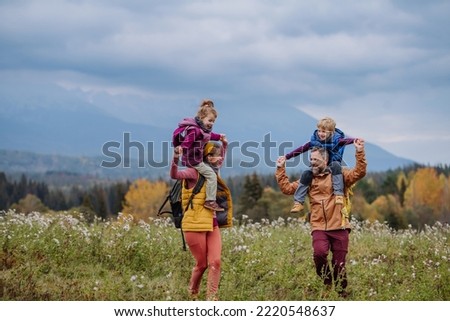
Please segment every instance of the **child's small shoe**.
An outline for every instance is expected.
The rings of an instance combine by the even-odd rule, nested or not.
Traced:
[[[204,206],[205,208],[215,211],[224,211],[224,209],[219,206],[215,201],[205,201]]]
[[[344,199],[343,195],[337,195],[335,198],[335,204],[338,205],[338,204],[343,205],[344,203]]]
[[[294,202],[294,204],[290,211],[290,213],[298,213],[302,211],[303,211],[304,207],[303,204],[302,204],[298,202]]]

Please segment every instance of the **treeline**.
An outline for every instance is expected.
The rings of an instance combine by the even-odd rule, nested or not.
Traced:
[[[450,222],[450,167],[446,165],[434,167],[414,166],[377,173],[369,173],[353,187],[351,215],[358,220],[364,220],[385,222],[394,229],[403,229],[408,227],[421,228],[426,224],[431,225],[438,221],[445,223]],[[289,216],[289,210],[293,202],[293,197],[282,195],[272,175],[260,176],[253,174],[237,180],[231,178],[228,182],[232,190],[240,192],[233,198],[237,201],[237,217],[244,215],[251,219],[258,220],[262,218],[275,219],[280,216]],[[297,180],[300,174],[291,176],[291,180]],[[309,205],[306,201],[305,213],[309,210]]]
[[[104,219],[115,218],[121,213],[132,216],[136,220],[146,220],[155,216],[173,181],[140,179],[134,181],[101,183],[90,186],[75,185],[68,187],[50,187],[44,183],[27,179],[23,174],[19,180],[9,181],[4,173],[0,173],[0,210],[14,209],[17,211],[27,213],[33,211],[45,212],[58,211],[69,211],[82,213],[90,219],[97,217]],[[436,221],[449,222],[450,218],[450,168],[446,166],[430,167],[414,166],[406,168],[377,173],[368,173],[366,177],[357,183],[353,190],[351,214],[355,219],[386,222],[393,228],[398,229],[406,228],[410,225],[416,229],[426,225],[433,225]],[[252,173],[245,176],[227,177],[226,181],[232,193],[234,204],[234,217],[239,220],[244,218],[258,221],[262,219],[275,219],[289,216],[293,198],[282,194],[279,190],[274,175]],[[300,173],[291,176],[291,180],[299,179]],[[309,208],[307,203],[305,211]]]
[[[117,216],[117,213],[121,211],[123,207],[123,199],[129,188],[130,182],[116,182],[107,184],[103,183],[90,186],[77,185],[58,187],[49,187],[48,184],[29,179],[23,173],[19,180],[9,180],[4,172],[0,172],[0,210],[14,209],[18,212],[28,213],[34,211],[44,212],[53,211],[69,211],[82,213],[91,221],[95,216],[104,219]]]

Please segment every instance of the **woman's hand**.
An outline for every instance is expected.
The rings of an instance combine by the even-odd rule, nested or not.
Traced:
[[[180,146],[178,146],[174,148],[174,158],[179,158],[182,153],[182,147]]]

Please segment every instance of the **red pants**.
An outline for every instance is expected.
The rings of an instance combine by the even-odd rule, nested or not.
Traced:
[[[312,232],[312,242],[314,254],[314,260],[317,274],[324,280],[324,284],[331,285],[334,279],[336,285],[341,287],[342,290],[347,287],[347,280],[345,268],[346,256],[348,252],[349,238],[349,230],[345,230],[323,231],[317,230]],[[332,275],[328,260],[328,256],[330,249],[332,254],[331,263],[333,271]]]
[[[219,227],[215,226],[212,232],[184,232],[185,238],[191,252],[196,261],[196,264],[193,269],[189,285],[189,290],[191,294],[198,294],[202,277],[206,269],[209,267],[207,279],[207,300],[218,300],[217,295],[221,273],[221,254],[222,246],[221,235]]]

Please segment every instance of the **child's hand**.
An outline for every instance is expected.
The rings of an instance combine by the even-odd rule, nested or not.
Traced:
[[[225,134],[220,134],[220,141],[223,142],[227,143],[227,139]]]

